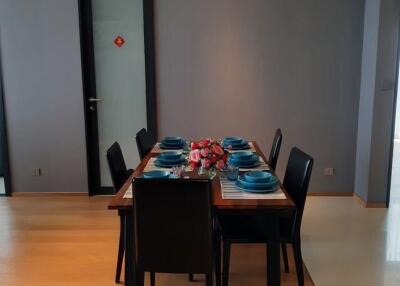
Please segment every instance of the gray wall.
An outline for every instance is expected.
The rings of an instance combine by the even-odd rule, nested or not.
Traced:
[[[17,192],[41,191],[46,192],[73,192],[78,191],[87,192],[87,177],[81,69],[79,31],[78,0],[42,0],[38,1],[24,0],[0,0],[0,36],[4,76],[4,87],[13,190]],[[41,177],[32,177],[32,168],[41,167],[45,174]]]
[[[282,176],[291,146],[297,145],[316,158],[310,191],[321,192],[353,192],[354,178],[363,23],[364,0],[331,0],[327,1],[311,0],[298,1],[286,0],[254,0],[250,1],[234,0],[155,0],[158,111],[159,137],[169,134],[179,134],[189,138],[198,138],[204,136],[220,137],[228,135],[241,135],[259,142],[264,151],[269,150],[275,128],[282,128],[284,136],[283,147],[278,166],[278,173]],[[336,167],[335,177],[323,176],[323,167]]]
[[[371,153],[373,113],[375,90],[376,67],[377,59],[379,25],[380,11],[380,0],[366,0],[365,6],[364,29],[362,56],[362,62],[360,95],[358,119],[359,124],[358,129],[356,165],[355,188],[355,192],[366,201],[368,196],[369,182],[370,162]]]
[[[366,0],[366,25],[364,37],[363,63],[360,96],[360,110],[358,134],[358,140],[355,191],[367,202],[385,202],[387,194],[390,157],[390,149],[392,137],[392,125],[395,88],[399,25],[400,3],[396,0],[388,0],[374,1]]]
[[[370,184],[370,188],[368,196],[368,201],[373,202],[385,202],[387,193],[390,156],[390,149],[392,137],[392,126],[394,99],[395,92],[394,85],[396,79],[397,57],[399,26],[400,4],[398,0],[381,0],[381,12],[378,45],[376,79],[374,105],[374,114],[371,155],[371,171],[369,180]]]

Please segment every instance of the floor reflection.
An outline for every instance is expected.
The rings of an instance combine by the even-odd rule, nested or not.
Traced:
[[[391,262],[400,261],[400,140],[395,140],[393,150],[392,174],[391,185],[390,198],[390,202],[387,219],[387,230],[386,253],[386,261]]]

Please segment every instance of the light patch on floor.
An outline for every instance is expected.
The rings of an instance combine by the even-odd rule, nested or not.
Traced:
[[[3,194],[5,194],[5,190],[4,177],[0,177],[0,195]]]
[[[369,209],[362,207],[353,197],[308,197],[306,205],[302,231],[303,258],[316,285],[357,285],[370,286],[382,285],[389,286],[400,285],[400,237],[399,204],[393,202],[389,209]]]

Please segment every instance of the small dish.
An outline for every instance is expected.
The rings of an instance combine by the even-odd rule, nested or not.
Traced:
[[[181,158],[182,154],[182,152],[176,151],[166,151],[168,152],[164,152],[159,155],[159,158],[167,160],[177,160]]]
[[[154,171],[148,171],[143,173],[143,177],[146,178],[169,178],[170,174],[170,172],[166,171],[156,170],[152,170]]]
[[[254,153],[250,151],[239,151],[234,153],[230,156],[234,159],[243,160],[251,160],[253,157]]]
[[[249,182],[253,182],[257,183],[259,182],[263,183],[268,182],[271,180],[272,176],[272,174],[268,172],[258,171],[249,171],[244,174],[244,178]]]
[[[226,137],[226,139],[225,137],[223,141],[224,143],[225,144],[238,144],[242,143],[243,139],[240,137]]]

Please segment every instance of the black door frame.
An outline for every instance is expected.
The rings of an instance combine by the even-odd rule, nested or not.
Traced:
[[[11,176],[9,160],[9,153],[7,133],[6,115],[5,104],[5,100],[3,84],[4,83],[3,76],[2,56],[1,49],[1,44],[0,47],[0,107],[1,119],[3,123],[0,127],[0,134],[2,134],[5,136],[3,137],[4,143],[1,151],[3,156],[4,173],[3,175],[4,179],[5,191],[5,196],[12,196],[12,189]]]
[[[89,192],[90,196],[95,195],[112,194],[114,189],[106,187],[101,187],[100,178],[100,160],[98,136],[98,131],[97,112],[90,111],[89,98],[96,98],[95,58],[94,57],[92,0],[79,0],[80,33],[81,47],[82,69],[85,118],[86,136],[87,161]],[[157,137],[156,96],[156,88],[155,81],[156,77],[155,70],[155,55],[154,32],[154,0],[143,0],[143,15],[144,31],[145,63],[146,97],[147,119],[147,128],[152,140],[156,141]],[[132,144],[136,144],[134,138],[135,134],[132,134]]]

